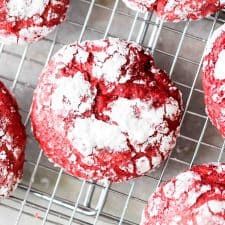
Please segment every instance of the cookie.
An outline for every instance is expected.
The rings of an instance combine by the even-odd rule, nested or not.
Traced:
[[[137,44],[113,38],[104,40],[88,41],[67,45],[55,55],[41,74],[38,85],[34,93],[31,117],[33,132],[41,147],[50,160],[64,168],[69,173],[77,177],[92,181],[97,181],[105,179],[114,182],[118,182],[140,176],[158,166],[169,154],[174,147],[179,130],[182,113],[182,100],[180,91],[173,84],[165,73],[156,67],[150,53]]]
[[[21,118],[19,114],[17,104],[14,98],[6,88],[2,82],[0,82],[0,143],[0,198],[8,197],[15,189],[21,179],[23,173],[24,155],[26,138],[25,129],[21,121]]]
[[[204,165],[199,165],[195,166],[189,170],[178,175],[178,176],[163,184],[152,194],[148,201],[148,205],[144,208],[141,225],[193,225],[221,225],[225,224],[225,164],[206,164]]]
[[[54,30],[55,27],[64,21],[69,4],[69,0],[37,0],[39,1],[31,0],[2,0],[0,3],[0,42],[6,44],[11,44],[15,43],[19,44],[30,43],[35,42],[44,37]]]
[[[224,1],[214,0],[206,0],[202,1],[196,0],[184,0],[180,1],[176,0],[123,0],[126,5],[130,8],[134,10],[142,12],[155,11],[157,15],[166,21],[174,22],[178,22],[190,19],[191,20],[197,20],[208,16],[217,12],[223,8],[225,4]]]
[[[225,59],[225,27],[224,25],[217,29],[214,33],[209,41],[207,46],[203,63],[202,76],[202,82],[204,91],[204,95],[206,107],[206,111],[211,121],[223,136],[225,136],[225,71],[224,67]]]

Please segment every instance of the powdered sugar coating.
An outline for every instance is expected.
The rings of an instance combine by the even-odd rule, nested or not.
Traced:
[[[104,40],[92,41],[86,41],[79,44],[75,43],[62,48],[52,59],[48,66],[44,69],[34,95],[31,117],[34,134],[46,154],[57,164],[65,168],[67,172],[79,177],[89,180],[99,180],[106,179],[117,182],[139,176],[156,167],[166,158],[176,143],[176,138],[179,132],[179,125],[182,113],[182,103],[181,94],[168,78],[166,74],[155,67],[151,55],[140,46],[132,42],[128,42],[113,38]]]
[[[77,72],[76,76],[72,77],[66,77],[56,81],[56,83],[57,89],[53,92],[51,100],[52,109],[59,114],[67,116],[70,112],[71,108],[80,115],[85,112],[89,110],[91,110],[91,106],[94,100],[97,91],[94,87],[91,91],[91,86],[89,82],[85,80],[83,74],[79,72]],[[81,99],[86,99],[86,101],[81,102]]]
[[[124,3],[130,8],[134,10],[142,12],[146,12],[154,9],[155,5],[157,4],[157,0],[123,0]]]
[[[165,1],[163,0],[158,0],[157,10],[157,14],[162,17],[166,19],[164,20],[170,21],[177,22],[189,19],[192,20],[197,20],[208,16],[214,13],[215,13],[224,7],[224,4],[217,0],[201,0],[203,1],[195,0],[180,0],[182,1],[172,0]]]
[[[224,68],[225,58],[225,24],[218,29],[214,33],[208,44],[206,53],[204,58],[203,65],[203,86],[205,94],[206,111],[212,122],[217,128],[224,137],[225,135],[225,110],[224,112],[225,102],[224,98],[225,90],[225,72]]]
[[[8,16],[11,17],[18,17],[21,19],[31,18],[32,17],[37,14],[40,15],[43,13],[46,7],[49,2],[49,0],[38,1],[26,0],[8,0],[6,4],[6,7],[8,11]]]
[[[68,8],[69,4],[69,0],[38,0],[40,1],[32,0],[2,0],[0,4],[1,11],[0,12],[1,21],[0,26],[0,42],[6,44],[10,44],[14,43],[21,44],[27,43],[34,42],[47,35],[59,24],[65,19],[66,12]]]
[[[24,161],[24,152],[26,135],[25,134],[25,129],[21,122],[21,118],[18,112],[17,104],[13,98],[5,87],[1,81],[0,83],[0,112],[1,116],[0,121],[0,198],[6,197],[10,195],[16,187],[22,176],[22,173]]]
[[[214,44],[219,37],[225,32],[225,26],[221,26],[215,30],[212,35],[208,41],[205,52],[204,51],[205,56],[207,55],[213,50]]]
[[[219,80],[224,80],[225,78],[225,72],[224,68],[225,62],[225,49],[223,50],[219,53],[217,63],[216,61],[215,68],[214,77]]]
[[[225,180],[225,172],[223,164],[205,164],[203,165],[194,166],[191,170],[179,174],[178,176],[163,184],[150,197],[147,205],[144,210],[141,225],[150,225],[154,224],[161,225],[210,225],[221,225],[225,224],[225,188],[224,184]]]
[[[95,150],[106,149],[113,152],[116,151],[120,152],[125,151],[129,148],[127,144],[126,135],[123,134],[120,128],[116,125],[107,123],[103,121],[99,120],[92,116],[84,119],[78,118],[70,128],[69,128],[67,137],[71,142],[72,146],[78,150],[83,156],[89,156],[93,154]]]
[[[167,0],[169,1],[161,0],[141,0],[143,1],[137,0],[123,0],[126,5],[132,9],[139,11],[145,12],[148,11],[152,11],[152,10],[156,12],[158,16],[162,17],[166,21],[178,22],[180,21],[189,19],[194,20],[200,19],[215,13],[224,7],[225,2],[224,1],[214,0],[205,0],[201,1],[195,0],[184,0],[180,1],[176,0]]]

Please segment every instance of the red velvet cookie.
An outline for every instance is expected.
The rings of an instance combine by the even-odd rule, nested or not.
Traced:
[[[182,111],[182,103],[180,91],[174,86],[165,73],[155,67],[152,56],[140,46],[132,42],[128,42],[112,38],[104,40],[86,41],[80,44],[76,43],[66,46],[54,56],[40,77],[39,83],[34,93],[31,119],[34,134],[44,152],[52,161],[65,169],[68,173],[81,178],[95,181],[105,179],[117,182],[140,176],[159,165],[161,161],[165,159],[174,147],[179,130]]]
[[[11,95],[1,81],[0,84],[0,198],[9,196],[16,187],[22,176],[23,170],[24,159],[25,141],[26,140],[25,129],[21,122],[21,118],[19,114],[17,105],[15,99]]]
[[[225,61],[225,24],[218,29],[214,33],[208,44],[203,64],[203,87],[205,95],[205,99],[206,109],[208,115],[212,122],[217,128],[224,137],[225,135],[225,67],[224,69]]]
[[[193,20],[197,20],[215,13],[224,7],[225,3],[224,1],[214,0],[206,0],[202,1],[196,0],[181,0],[183,1],[177,0],[123,0],[126,4],[129,7],[135,10],[145,12],[154,10],[158,15],[159,16],[165,19],[165,21],[177,22],[189,19]]]
[[[146,207],[143,212],[141,225],[225,225],[225,164],[206,164],[202,165],[194,166],[191,170],[184,172],[167,182],[161,185],[151,196]]]
[[[16,43],[20,44],[34,42],[47,35],[59,24],[64,20],[69,4],[69,0],[0,0],[0,42],[7,44]]]
[[[183,1],[177,0],[158,0],[157,7],[156,11],[158,12],[156,13],[167,21],[178,22],[184,20],[190,19],[191,20],[197,20],[208,16],[215,13],[221,9],[223,8],[225,3],[223,1],[215,0],[205,0],[201,1],[197,0],[181,0]]]

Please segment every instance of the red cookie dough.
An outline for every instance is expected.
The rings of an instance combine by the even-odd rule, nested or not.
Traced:
[[[152,56],[140,46],[132,42],[128,42],[112,38],[104,40],[86,41],[80,44],[76,43],[66,46],[54,56],[40,77],[39,83],[34,93],[31,117],[33,132],[45,154],[55,163],[61,166],[69,173],[80,178],[93,181],[106,179],[114,182],[118,182],[140,176],[159,165],[161,161],[165,159],[174,147],[179,130],[182,111],[182,103],[180,91],[174,86],[165,73],[155,67]]]
[[[69,0],[0,0],[0,42],[7,44],[17,43],[19,44],[35,42],[43,37],[48,35],[54,28],[64,20],[69,4]]]
[[[17,105],[15,99],[11,95],[2,82],[0,82],[0,198],[9,196],[16,187],[18,183],[21,179],[23,171],[24,158],[25,142],[26,141],[25,128],[21,122],[21,118],[19,114]]]
[[[141,225],[225,225],[225,164],[206,164],[195,166],[191,169],[178,175],[178,176],[163,184],[153,193],[148,201],[148,203],[143,212]]]
[[[225,138],[225,67],[224,69],[225,61],[225,24],[218,29],[214,33],[208,44],[203,64],[203,87],[205,95],[206,112],[213,123]]]
[[[225,2],[221,0],[222,1],[216,0],[205,0],[203,1],[195,0],[143,0],[123,0],[127,6],[133,9],[138,11],[145,12],[154,10],[158,15],[159,16],[165,19],[165,21],[177,22],[190,19],[193,20],[197,20],[215,13],[221,9],[224,8]]]

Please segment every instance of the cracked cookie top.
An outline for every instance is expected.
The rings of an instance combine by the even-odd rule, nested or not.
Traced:
[[[0,42],[7,44],[17,43],[20,44],[34,42],[47,35],[59,24],[64,20],[69,4],[69,0],[0,0]]]
[[[41,75],[37,88],[34,95],[31,119],[34,133],[42,148],[52,161],[66,169],[66,171],[76,176],[89,180],[98,180],[107,179],[113,181],[121,181],[142,175],[160,164],[168,155],[175,144],[178,133],[182,111],[182,102],[180,92],[172,83],[164,72],[155,67],[152,56],[140,46],[132,42],[128,42],[113,38],[109,39],[70,44],[59,51],[52,59]]]
[[[9,196],[16,187],[22,176],[24,160],[25,140],[26,140],[25,129],[21,122],[21,118],[18,112],[17,104],[14,99],[6,88],[2,82],[0,82],[0,198]]]
[[[206,112],[210,119],[213,125],[218,129],[221,134],[225,137],[225,71],[224,67],[225,59],[225,25],[221,25],[217,30],[215,30],[212,36],[207,44],[204,58],[203,62],[202,73],[202,81],[204,93],[204,97],[206,106]]]
[[[151,11],[155,11],[157,15],[166,21],[177,22],[183,21],[186,20],[197,20],[211,15],[215,13],[224,8],[225,3],[224,0],[200,0],[202,1],[196,0],[123,0],[126,5],[131,9],[143,12]]]
[[[141,225],[153,225],[151,224],[163,225],[225,225],[225,219],[225,164],[205,164],[195,166],[188,171],[181,173],[176,177],[165,183],[158,188],[155,193],[152,194],[144,211]]]

